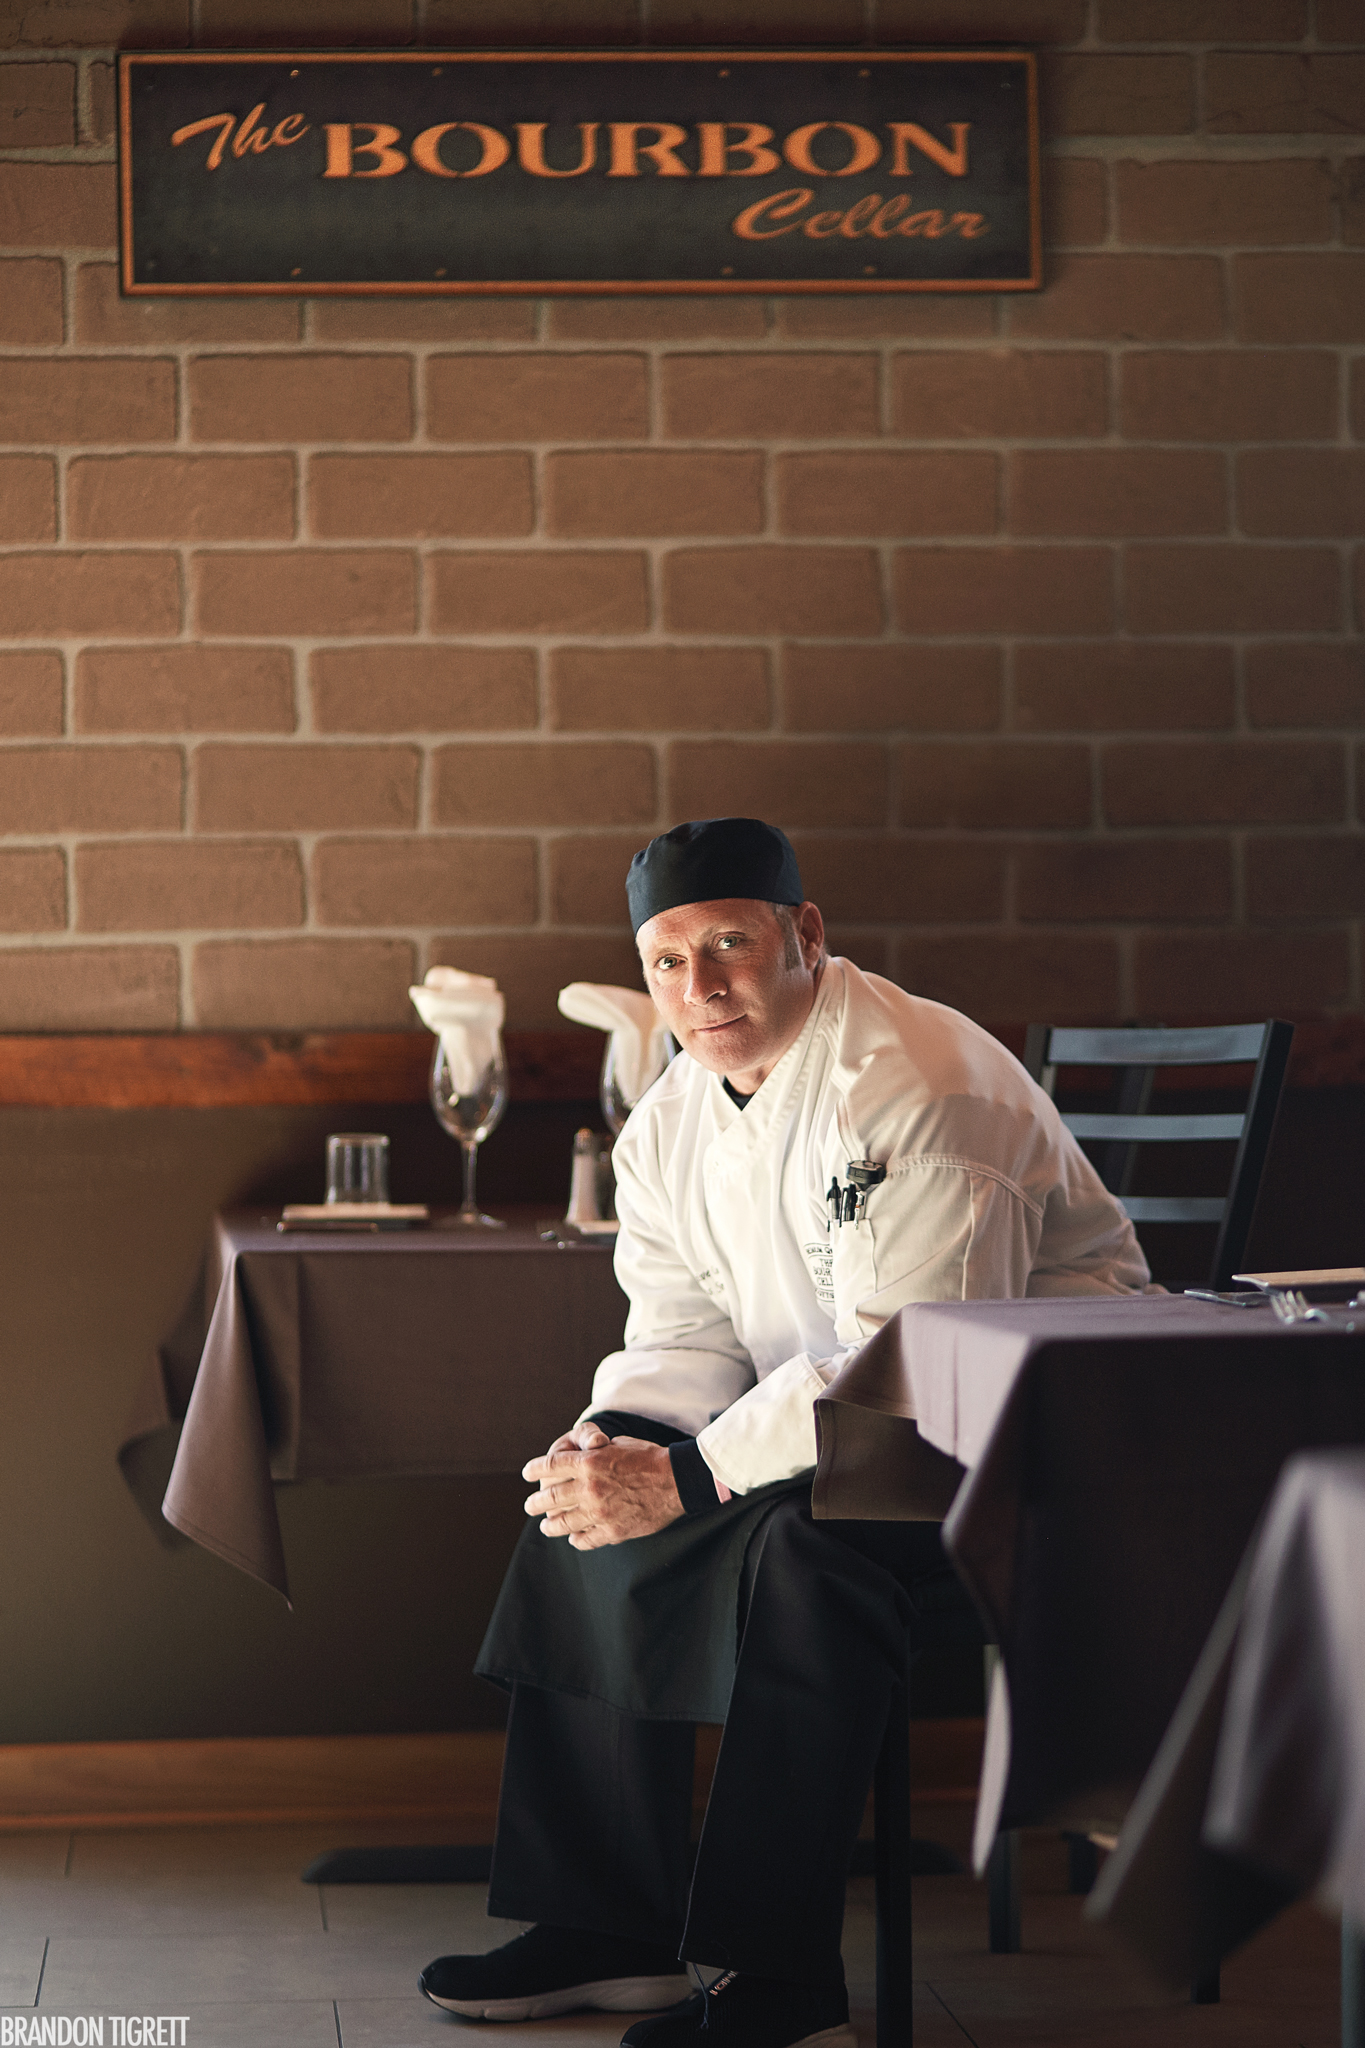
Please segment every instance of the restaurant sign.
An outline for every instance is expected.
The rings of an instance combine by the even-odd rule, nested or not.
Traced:
[[[1027,51],[932,52],[132,53],[118,59],[122,285],[127,294],[1031,290],[1040,284],[1036,69]]]

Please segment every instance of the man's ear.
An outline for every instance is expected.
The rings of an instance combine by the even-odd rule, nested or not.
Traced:
[[[796,927],[802,948],[803,962],[808,969],[813,970],[818,964],[824,950],[825,936],[822,915],[818,907],[812,901],[805,901],[800,905],[796,915]]]

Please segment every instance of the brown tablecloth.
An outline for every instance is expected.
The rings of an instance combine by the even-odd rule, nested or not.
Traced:
[[[1365,1452],[1306,1453],[1289,1461],[1091,1901],[1091,1916],[1110,1925],[1162,1980],[1177,1984],[1210,1969],[1286,1902],[1310,1892],[1360,1926],[1365,1912]]]
[[[499,1234],[434,1228],[374,1235],[278,1233],[277,1212],[239,1211],[215,1218],[201,1290],[157,1355],[141,1388],[119,1455],[131,1485],[146,1480],[149,1441],[182,1428],[161,1512],[176,1529],[288,1597],[288,1580],[273,1490],[277,1481],[511,1473],[572,1423],[589,1398],[594,1367],[621,1340],[626,1310],[606,1244],[558,1249],[535,1233],[544,1210],[507,1211],[512,1226]]]
[[[815,1489],[817,1512],[846,1516],[885,1514],[899,1487],[912,1500],[928,1451],[971,1467],[946,1520],[945,1539],[1004,1653],[990,1712],[976,1841],[983,1856],[998,1827],[1050,1822],[1069,1828],[1113,1828],[1126,1811],[1171,1719],[1285,1459],[1302,1448],[1365,1443],[1365,1338],[1315,1325],[1281,1326],[1267,1308],[1249,1311],[1163,1296],[913,1306],[900,1314],[833,1383],[816,1410],[821,1446]]]

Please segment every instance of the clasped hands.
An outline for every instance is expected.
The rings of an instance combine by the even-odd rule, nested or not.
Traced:
[[[521,1476],[538,1485],[524,1503],[527,1515],[544,1517],[540,1533],[553,1537],[566,1536],[574,1549],[591,1550],[654,1533],[684,1513],[665,1447],[627,1436],[610,1438],[591,1421],[582,1421],[552,1444],[547,1453],[526,1463]]]

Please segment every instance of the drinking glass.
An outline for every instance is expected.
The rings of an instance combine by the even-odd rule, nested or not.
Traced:
[[[500,1036],[494,1057],[487,1063],[473,1092],[458,1093],[443,1045],[438,1037],[430,1075],[430,1097],[436,1117],[447,1133],[463,1147],[463,1203],[457,1215],[447,1220],[447,1227],[503,1229],[506,1224],[478,1209],[475,1192],[477,1148],[501,1121],[508,1097],[508,1075]]]
[[[388,1201],[389,1138],[385,1135],[373,1133],[338,1133],[327,1137],[326,1203],[369,1204],[387,1205]]]
[[[616,1053],[616,1038],[614,1032],[608,1038],[600,1074],[599,1089],[599,1100],[603,1115],[613,1139],[618,1136],[631,1112],[631,1106],[623,1093],[617,1068]],[[670,1063],[678,1050],[672,1035],[664,1038],[664,1066]],[[657,1072],[648,1076],[646,1087],[659,1077]]]

